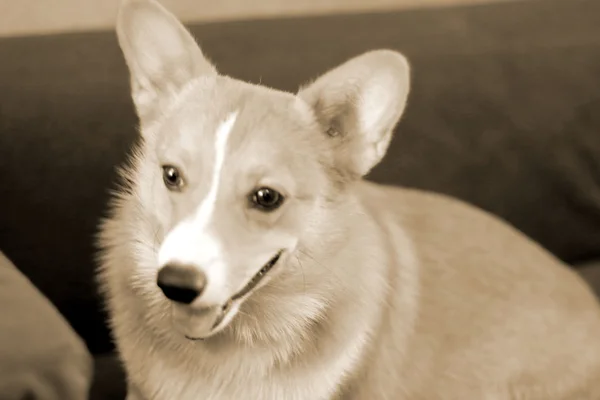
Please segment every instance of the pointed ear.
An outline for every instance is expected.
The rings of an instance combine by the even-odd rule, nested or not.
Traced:
[[[205,75],[216,75],[216,70],[204,56],[200,48],[192,36],[178,19],[155,0],[124,0],[119,11],[117,21],[117,37],[130,73],[132,97],[140,118],[143,119],[155,112],[190,80]]]
[[[407,60],[400,53],[389,50],[378,50],[365,53],[348,61],[324,74],[311,84],[301,89],[298,94],[303,99],[313,108],[324,131],[330,135],[335,148],[334,157],[334,168],[345,176],[352,178],[358,178],[367,174],[384,156],[391,140],[393,131],[405,108],[409,89],[410,72]]]

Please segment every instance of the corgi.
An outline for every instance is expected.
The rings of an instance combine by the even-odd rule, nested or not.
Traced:
[[[221,75],[183,24],[156,0],[125,0],[117,17],[117,36],[131,80],[131,95],[139,120],[139,141],[121,172],[125,182],[112,199],[110,216],[99,225],[99,279],[118,353],[127,374],[128,400],[209,400],[232,399],[297,400],[510,400],[600,400],[600,305],[584,280],[537,244],[500,219],[480,209],[444,195],[368,182],[367,173],[383,159],[408,99],[411,69],[404,55],[389,49],[373,50],[349,59],[291,94]]]

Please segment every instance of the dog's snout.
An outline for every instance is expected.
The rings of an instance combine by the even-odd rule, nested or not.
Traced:
[[[167,298],[178,303],[191,304],[203,291],[206,285],[207,280],[205,274],[194,266],[176,263],[169,263],[159,270],[157,278],[157,284]]]

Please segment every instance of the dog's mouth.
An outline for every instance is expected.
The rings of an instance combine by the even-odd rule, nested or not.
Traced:
[[[243,288],[231,297],[229,299],[221,308],[219,315],[212,326],[211,332],[214,332],[223,322],[234,304],[244,298],[258,286],[258,285],[273,268],[282,256],[284,250],[280,250],[277,254],[268,261],[248,282]],[[192,340],[204,340],[204,338],[186,336],[187,339]]]
[[[231,298],[226,305],[245,296],[255,288],[270,271],[281,257],[283,251],[281,249],[277,254],[266,263],[251,279],[242,289],[233,296]]]

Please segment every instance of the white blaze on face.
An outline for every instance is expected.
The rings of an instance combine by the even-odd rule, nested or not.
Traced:
[[[221,124],[217,130],[215,137],[215,158],[211,180],[208,193],[193,216],[179,223],[166,237],[160,249],[158,257],[159,268],[171,262],[177,262],[192,265],[205,273],[207,278],[207,286],[197,302],[206,306],[222,304],[228,300],[228,294],[225,289],[227,273],[227,267],[219,238],[215,237],[208,229],[215,207],[223,165],[229,137],[237,117],[237,112],[233,112]]]

